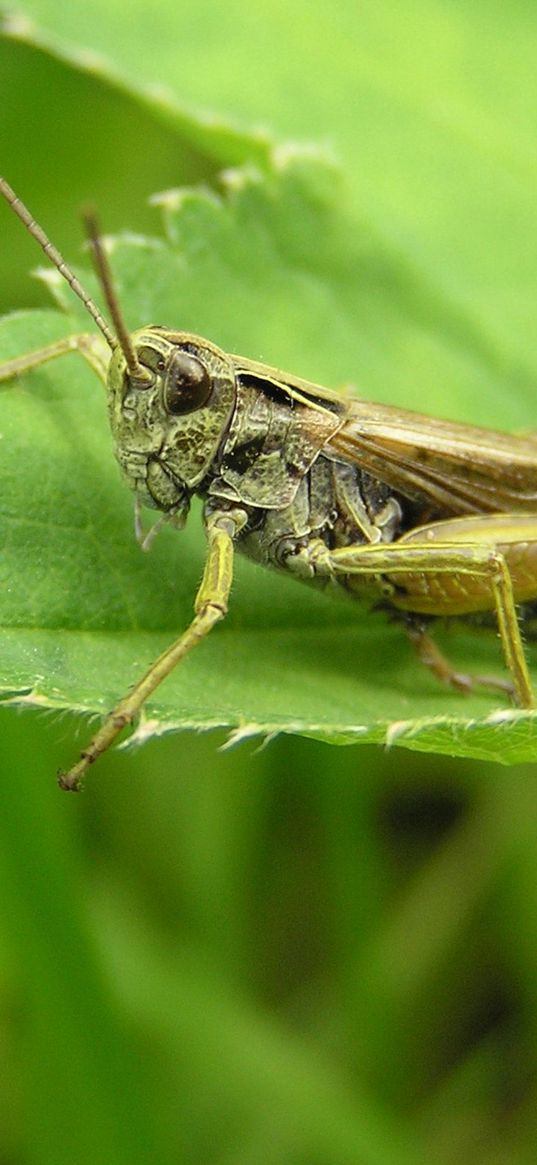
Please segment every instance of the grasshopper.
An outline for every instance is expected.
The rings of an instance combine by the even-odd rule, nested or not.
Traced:
[[[59,777],[62,788],[77,791],[87,770],[137,716],[155,689],[225,615],[232,583],[234,551],[324,589],[370,598],[399,615],[421,661],[442,681],[466,692],[476,683],[505,690],[522,709],[535,706],[515,604],[537,600],[537,439],[473,427],[344,396],[256,361],[228,354],[200,336],[153,324],[129,333],[116,296],[106,255],[94,218],[88,218],[87,228],[112,328],[55,247],[5,180],[0,179],[0,192],[81,301],[111,350],[105,361],[98,335],[76,334],[0,365],[0,381],[5,381],[74,350],[86,359],[105,385],[116,458],[125,481],[134,492],[137,514],[142,504],[160,512],[160,522],[184,526],[193,495],[201,496],[208,552],[190,626],[158,658],[105,719],[75,765]],[[465,616],[483,612],[495,613],[509,680],[461,674],[446,660],[429,635],[428,625],[435,616]]]

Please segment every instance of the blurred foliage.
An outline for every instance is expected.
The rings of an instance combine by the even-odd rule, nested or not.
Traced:
[[[273,1165],[396,1165],[479,1161],[481,1165],[531,1165],[537,1150],[535,1039],[537,1022],[536,797],[533,767],[503,770],[478,764],[279,738],[257,753],[250,744],[221,753],[219,735],[158,740],[139,752],[106,756],[79,799],[61,797],[54,788],[53,771],[79,747],[73,721],[2,710],[0,738],[2,789],[0,972],[0,1158],[8,1165],[187,1161]],[[213,179],[221,164],[263,159],[263,139],[245,132],[253,120],[268,124],[281,135],[330,139],[345,157],[356,216],[401,253],[429,286],[434,319],[452,302],[452,329],[478,366],[510,386],[504,399],[487,399],[507,425],[531,413],[536,357],[528,341],[536,303],[533,186],[535,13],[529,4],[340,4],[270,1],[260,14],[242,1],[146,4],[55,5],[28,0],[21,19],[10,15],[0,47],[4,171],[69,255],[77,252],[76,206],[90,197],[105,209],[107,229],[152,230],[144,198],[165,185]],[[26,271],[36,264],[32,242],[12,230],[0,256],[4,307],[31,303]],[[177,100],[239,119],[246,130],[208,121],[203,146],[196,148],[172,100],[142,99],[144,86],[156,81],[172,86]],[[454,383],[451,409],[474,418],[480,402]],[[115,83],[102,73],[95,50],[115,62]],[[397,357],[409,379],[412,358],[400,340]]]

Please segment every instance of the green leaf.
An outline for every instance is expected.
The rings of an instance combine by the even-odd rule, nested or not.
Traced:
[[[534,84],[535,16],[531,5],[439,4],[418,0],[409,5],[341,0],[335,8],[322,0],[267,0],[261,15],[253,14],[243,0],[199,0],[194,7],[161,0],[156,21],[144,0],[96,0],[90,5],[59,5],[53,0],[19,0],[4,19],[4,36],[38,49],[132,99],[132,121],[142,112],[137,144],[150,142],[149,158],[140,159],[134,142],[133,164],[121,153],[124,131],[101,123],[97,109],[88,135],[78,134],[79,97],[58,103],[62,120],[71,104],[72,124],[60,127],[54,157],[59,152],[66,191],[71,188],[71,170],[87,136],[93,147],[87,156],[87,183],[93,191],[93,171],[108,157],[110,198],[118,184],[126,201],[142,170],[152,172],[159,155],[159,124],[218,161],[233,165],[250,157],[261,165],[271,138],[328,141],[338,151],[353,182],[355,220],[365,213],[490,332],[492,328],[512,361],[517,359],[533,325],[536,282],[533,236],[537,89]],[[44,146],[25,140],[24,110],[17,132],[22,164],[38,183],[44,178],[32,154]],[[48,78],[42,80],[45,150],[57,134],[49,110]],[[4,97],[3,110],[19,106],[18,68]],[[36,98],[34,60],[32,103],[26,117],[34,128],[41,104]],[[183,155],[177,161],[177,175],[184,173]],[[154,120],[151,132],[146,121],[149,110]],[[260,125],[270,132],[251,131]]]
[[[222,191],[184,190],[162,198],[167,238],[119,238],[112,245],[112,262],[129,327],[155,321],[205,334],[221,346],[334,386],[359,376],[363,396],[387,399],[396,380],[402,403],[419,406],[429,385],[429,410],[440,412],[443,387],[459,385],[462,412],[478,414],[482,397],[501,399],[501,381],[491,344],[485,341],[467,312],[457,311],[367,225],[351,230],[337,174],[321,158],[299,152],[275,158],[270,172],[262,175],[251,166],[228,175]],[[40,706],[105,713],[159,652],[188,624],[205,552],[196,511],[184,533],[162,532],[149,555],[142,554],[133,537],[132,502],[121,483],[113,460],[102,386],[76,355],[66,357],[3,389],[0,510],[5,543],[1,569],[2,689],[10,698]],[[534,715],[497,708],[497,700],[482,692],[465,699],[440,687],[415,661],[400,629],[350,601],[332,601],[284,577],[238,561],[230,614],[224,624],[161,686],[148,705],[136,739],[174,728],[228,726],[237,738],[291,731],[333,742],[369,741],[512,762],[535,757]],[[6,358],[87,326],[85,314],[59,276],[47,278],[67,316],[54,312],[19,314],[3,321],[0,355]],[[488,673],[503,670],[495,634],[456,628],[447,633],[448,649],[460,668]],[[98,296],[92,276],[83,279]]]

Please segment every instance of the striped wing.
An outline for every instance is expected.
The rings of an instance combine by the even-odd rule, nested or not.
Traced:
[[[504,512],[537,513],[537,436],[518,436],[437,419],[397,408],[357,400],[349,402],[347,416],[343,424],[331,438],[327,446],[336,456],[357,465],[401,494],[426,503],[436,516]]]

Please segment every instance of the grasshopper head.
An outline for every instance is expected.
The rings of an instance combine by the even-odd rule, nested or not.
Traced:
[[[84,217],[98,277],[112,320],[112,328],[73,271],[5,179],[0,177],[0,193],[83,304],[87,312],[99,329],[112,352],[107,379],[110,420],[117,458],[126,480],[146,504],[167,511],[171,509],[177,512],[202,482],[215,456],[235,402],[235,377],[233,363],[217,347],[198,337],[156,326],[148,326],[130,335],[116,294],[106,252],[94,213],[87,210]]]
[[[216,454],[235,402],[235,378],[233,364],[220,349],[197,336],[150,325],[133,333],[131,341],[140,374],[130,371],[121,348],[115,348],[110,362],[107,385],[110,421],[117,459],[128,483],[146,504],[166,511],[194,492],[206,475]]]

